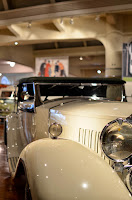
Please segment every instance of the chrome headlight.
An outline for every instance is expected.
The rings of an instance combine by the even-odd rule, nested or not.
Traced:
[[[108,158],[118,162],[122,162],[124,161],[130,157],[132,153],[132,124],[126,119],[119,118],[107,124],[104,128],[101,134],[101,141],[102,149]]]
[[[127,187],[131,194],[132,194],[132,167],[129,169],[127,169],[127,173],[124,181]],[[126,171],[126,170],[125,169],[125,171]]]
[[[61,125],[57,123],[54,123],[50,125],[49,129],[49,133],[50,133],[52,138],[56,139],[62,132],[62,126]]]

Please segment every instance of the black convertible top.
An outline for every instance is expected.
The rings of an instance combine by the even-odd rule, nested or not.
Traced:
[[[20,85],[24,83],[34,83],[32,82],[39,83],[93,83],[110,84],[124,84],[125,82],[125,81],[120,79],[114,78],[88,78],[72,77],[30,77],[28,78],[24,78],[19,80],[19,84],[17,85]]]

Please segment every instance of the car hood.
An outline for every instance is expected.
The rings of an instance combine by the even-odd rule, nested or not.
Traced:
[[[51,113],[54,113],[53,111],[57,111],[55,113],[61,113],[71,115],[82,116],[93,117],[114,119],[120,117],[126,118],[132,114],[132,103],[125,102],[121,102],[103,101],[91,101],[83,99],[78,100],[76,99],[71,102],[67,103],[63,103],[63,102],[57,106],[57,105],[51,109]]]
[[[117,102],[99,101],[79,100],[75,100],[75,101],[67,103],[61,103],[61,105],[53,107],[50,110],[50,121],[49,119],[50,124],[54,123],[54,122],[58,123],[62,125],[62,133],[60,137],[74,140],[75,141],[79,141],[83,144],[87,142],[87,146],[89,147],[89,134],[92,134],[92,149],[96,149],[94,147],[94,143],[96,143],[96,137],[99,137],[101,132],[106,124],[118,118],[125,118],[131,115],[132,113],[132,105],[131,103],[123,102]]]

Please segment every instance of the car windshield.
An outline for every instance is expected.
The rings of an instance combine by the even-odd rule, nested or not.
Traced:
[[[41,84],[39,85],[40,89],[40,93],[41,99],[42,101],[46,100],[50,100],[55,98],[64,97],[78,96],[85,97],[89,97],[95,100],[98,99],[106,99],[119,101],[123,100],[123,85],[109,84],[100,84],[92,83],[94,84],[90,84],[84,85],[86,84],[81,85],[75,84]]]

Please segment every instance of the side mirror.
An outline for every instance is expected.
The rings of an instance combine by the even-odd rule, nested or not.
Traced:
[[[18,105],[18,109],[22,110],[20,111],[29,112],[34,112],[34,102],[32,97],[34,96],[29,95],[28,92],[24,91],[22,91],[20,95],[21,99],[21,100]],[[32,100],[30,101],[26,102],[28,101],[26,100]]]
[[[29,99],[30,95],[29,96],[28,92],[22,91],[21,94],[21,98],[25,101]]]

